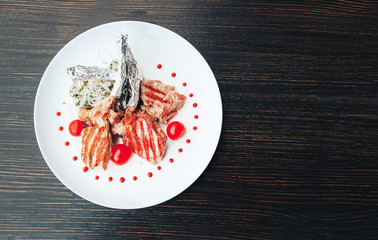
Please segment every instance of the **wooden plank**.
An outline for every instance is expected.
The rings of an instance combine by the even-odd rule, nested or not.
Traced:
[[[127,1],[28,1],[0,1],[0,76],[2,85],[0,92],[0,239],[136,239],[153,238],[178,239],[376,239],[378,232],[378,148],[377,41],[377,1],[319,1],[289,2],[223,0],[199,1],[177,1],[165,0],[156,2],[135,0]],[[135,20],[155,23],[168,28],[183,36],[201,52],[214,72],[221,91],[224,115],[222,133],[218,148],[209,166],[197,181],[179,196],[157,206],[145,209],[120,211],[97,206],[82,199],[61,184],[49,169],[42,157],[35,138],[33,120],[34,98],[43,72],[56,53],[69,41],[82,32],[100,24],[121,20]]]

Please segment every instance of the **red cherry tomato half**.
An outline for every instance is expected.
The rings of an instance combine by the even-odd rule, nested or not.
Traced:
[[[186,131],[185,127],[181,122],[175,121],[169,124],[167,128],[167,134],[169,138],[173,140],[177,140],[178,139],[184,135]]]
[[[112,152],[111,159],[114,163],[118,165],[122,165],[129,161],[129,160],[131,156],[131,151],[126,145],[122,144],[117,144],[112,148]]]
[[[73,120],[69,125],[69,133],[73,136],[80,136],[82,131],[84,128],[84,126],[85,122],[78,120]]]

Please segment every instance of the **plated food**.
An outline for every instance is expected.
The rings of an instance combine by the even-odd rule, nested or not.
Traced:
[[[109,68],[100,68],[96,66],[85,66],[79,65],[68,68],[67,72],[71,77],[73,82],[69,92],[78,108],[78,119],[85,123],[80,135],[81,139],[81,157],[84,164],[91,169],[100,166],[106,171],[112,154],[112,149],[115,145],[114,137],[121,137],[124,145],[137,155],[153,164],[162,161],[166,146],[167,136],[159,125],[168,123],[184,105],[186,97],[176,91],[174,86],[167,85],[158,80],[143,79],[142,74],[127,42],[127,35],[121,35],[118,40],[119,58],[109,63]],[[185,128],[181,123],[181,131],[174,139],[181,137],[185,132]]]
[[[211,160],[217,146],[222,126],[222,106],[220,94],[215,77],[206,61],[196,49],[182,37],[166,28],[150,23],[131,21],[123,21],[100,25],[78,35],[64,46],[53,58],[46,69],[41,79],[36,96],[34,108],[34,122],[36,138],[44,159],[54,175],[72,192],[89,201],[102,206],[120,209],[132,209],[143,208],[159,204],[176,196],[190,186],[203,172]],[[118,65],[111,61],[118,58],[119,45],[115,44],[120,34],[129,35],[128,42],[143,77],[140,86],[139,104],[133,114],[141,114],[140,108],[143,104],[142,98],[142,84],[145,80],[157,79],[166,85],[175,86],[175,91],[186,97],[184,105],[166,125],[152,118],[153,122],[157,122],[167,137],[164,153],[161,161],[154,164],[140,157],[123,144],[122,137],[112,132],[115,127],[110,123],[112,116],[106,116],[112,137],[112,146],[107,170],[103,170],[102,162],[92,169],[84,165],[81,158],[81,134],[88,124],[78,119],[78,110],[82,104],[97,102],[98,98],[107,98],[116,82],[114,77],[87,82],[79,95],[79,90],[83,87],[84,81],[78,82],[72,93],[68,92],[73,83],[67,73],[68,68],[74,67],[78,78],[88,73],[81,70],[93,67],[93,74],[99,69],[105,70],[105,77],[118,72]],[[131,92],[127,92],[128,96],[124,102],[117,98],[111,112],[125,111],[118,122],[124,118],[126,112],[123,107],[129,103]],[[185,134],[177,140],[172,139],[182,134],[182,128],[174,122],[182,122],[186,129]],[[88,94],[92,83],[96,88],[97,94]],[[112,57],[106,58],[100,54],[105,49]],[[85,107],[93,110],[95,106]]]

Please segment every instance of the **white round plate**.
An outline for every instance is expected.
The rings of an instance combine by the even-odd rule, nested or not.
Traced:
[[[38,143],[45,160],[52,171],[61,182],[75,193],[91,202],[107,207],[121,209],[134,209],[148,207],[161,203],[174,197],[186,189],[198,178],[208,165],[216,149],[220,137],[222,121],[222,105],[219,89],[215,78],[208,64],[198,51],[187,41],[175,33],[163,27],[148,23],[131,21],[123,21],[100,25],[81,34],[72,40],[60,50],[50,63],[41,80],[36,96],[34,111],[34,122],[36,135]],[[80,158],[80,151],[81,147],[80,138],[71,136],[68,131],[68,124],[78,116],[68,92],[72,81],[66,72],[67,68],[75,65],[96,66],[104,67],[104,52],[114,47],[120,34],[128,34],[128,41],[134,56],[138,62],[145,79],[157,79],[166,84],[175,86],[177,91],[187,97],[184,107],[179,112],[171,121],[180,121],[186,126],[186,133],[183,137],[175,141],[168,139],[165,154],[162,161],[157,166],[150,163],[133,154],[129,162],[121,166],[116,165],[110,161],[106,171],[98,167],[93,170],[83,171],[84,165]],[[78,157],[77,161],[72,160],[74,156]],[[119,181],[121,177],[125,178],[124,182]],[[161,125],[165,132],[167,126]],[[57,111],[62,114],[57,117]],[[61,132],[58,127],[64,127]],[[171,73],[177,74],[174,78]],[[156,67],[161,63],[161,68]],[[67,147],[66,142],[71,143]],[[113,180],[109,181],[110,176]]]

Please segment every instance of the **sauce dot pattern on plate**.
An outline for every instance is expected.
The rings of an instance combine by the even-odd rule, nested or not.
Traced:
[[[97,175],[92,178],[96,181],[98,181],[101,179],[107,179],[108,182],[114,182],[112,176],[102,178],[98,175]],[[169,163],[174,163],[175,160],[171,157],[167,156],[165,156],[166,161],[171,162]],[[179,139],[181,140],[176,140],[174,141],[186,142],[187,144],[192,143],[190,139],[183,140],[185,139]],[[82,169],[82,173],[87,173],[90,169],[86,166],[85,165]],[[119,183],[124,183],[126,180],[125,176],[123,176],[119,178]],[[154,176],[154,172],[149,172],[146,174],[148,178],[152,178]],[[192,102],[192,106],[194,110],[195,109],[199,106],[197,102]],[[194,100],[194,96],[193,92],[191,92],[187,95],[190,99]],[[72,160],[81,164],[81,161],[76,161],[78,160],[78,156],[74,156],[73,155]],[[163,69],[163,65],[159,63],[155,67],[159,70]],[[179,153],[183,153],[184,151],[183,147],[179,147],[177,150]],[[138,180],[138,176],[133,176],[131,178],[133,181],[130,182],[134,182]],[[176,72],[173,72],[170,74],[173,79],[177,76]],[[59,117],[63,114],[59,110],[57,113],[56,111],[56,116]],[[183,82],[181,83],[183,87],[188,87],[187,82]],[[70,141],[65,141],[63,145],[68,146],[70,145]],[[198,119],[199,118],[198,114],[193,114],[194,119]],[[61,126],[59,126],[58,130],[63,132],[64,128]],[[163,168],[160,165],[155,168],[159,171]],[[197,131],[197,126],[192,126],[193,131]],[[63,102],[64,105],[67,102]],[[187,101],[189,100],[188,98]]]

